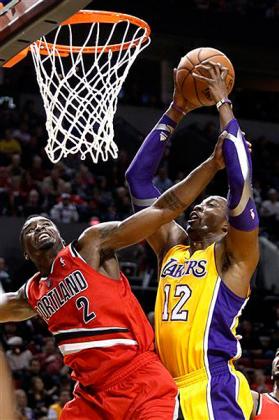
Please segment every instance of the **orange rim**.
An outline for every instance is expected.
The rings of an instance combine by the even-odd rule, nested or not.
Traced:
[[[145,31],[145,35],[139,37],[132,41],[128,41],[124,43],[112,44],[105,47],[101,46],[96,47],[92,46],[91,47],[73,46],[71,47],[67,45],[57,44],[55,45],[52,43],[37,41],[37,43],[40,47],[40,54],[44,55],[48,55],[53,48],[59,52],[61,56],[68,56],[70,52],[77,53],[81,51],[85,54],[92,54],[102,52],[116,51],[128,49],[131,45],[135,46],[142,42],[146,42],[150,36],[151,30],[148,24],[141,19],[128,14],[105,11],[81,10],[60,24],[61,26],[90,23],[110,23],[112,24],[123,21],[128,21],[136,26],[140,27]]]

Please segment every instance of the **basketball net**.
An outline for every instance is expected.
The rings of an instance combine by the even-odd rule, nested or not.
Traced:
[[[118,95],[125,80],[132,64],[140,52],[149,45],[150,39],[146,33],[146,28],[137,26],[128,20],[122,20],[111,24],[111,29],[105,42],[101,39],[102,23],[97,22],[90,23],[90,28],[84,43],[81,47],[74,47],[74,35],[71,24],[58,26],[52,44],[44,37],[30,46],[38,82],[46,113],[46,127],[48,134],[47,145],[45,149],[49,159],[56,164],[61,158],[78,153],[83,160],[89,155],[96,164],[100,158],[105,162],[109,156],[117,158],[118,148],[114,140],[113,120],[117,107]],[[68,47],[66,54],[58,42],[62,27],[64,38],[66,30]],[[117,45],[113,45],[113,38],[121,32],[122,41]],[[92,48],[92,39],[94,43]]]

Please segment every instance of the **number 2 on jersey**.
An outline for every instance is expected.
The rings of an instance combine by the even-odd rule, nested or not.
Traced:
[[[89,307],[89,301],[87,297],[83,296],[80,296],[76,301],[76,306],[78,310],[83,310],[83,317],[84,323],[87,323],[96,317],[96,316],[95,312],[90,312]]]
[[[162,316],[162,320],[167,321],[169,320],[174,321],[182,320],[183,321],[187,321],[188,317],[188,310],[182,310],[183,307],[188,300],[191,296],[192,292],[188,285],[176,285],[174,295],[174,297],[180,297],[180,298],[173,308],[169,308],[171,285],[167,283],[164,288],[164,304]]]

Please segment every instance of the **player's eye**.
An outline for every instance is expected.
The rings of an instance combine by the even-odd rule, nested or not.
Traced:
[[[33,232],[34,230],[34,228],[29,228],[26,232],[26,234],[29,234]]]

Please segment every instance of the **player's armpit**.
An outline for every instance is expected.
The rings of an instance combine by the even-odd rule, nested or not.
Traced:
[[[257,230],[248,232],[240,231],[230,226],[228,234],[218,243],[215,246],[215,253],[218,273],[224,282],[233,293],[242,298],[246,298],[249,294],[251,277],[255,271],[259,258],[259,253],[258,234]]]
[[[2,294],[0,297],[0,322],[12,322],[23,321],[33,317],[37,315],[35,311],[31,307],[28,303],[24,296],[22,287],[19,291],[15,292]]]
[[[259,249],[258,232],[258,228],[251,231],[245,231],[239,230],[230,225],[228,233],[224,239],[225,241],[225,248],[231,259],[236,263],[241,262],[245,262],[248,269],[252,271],[252,275],[259,260]]]

